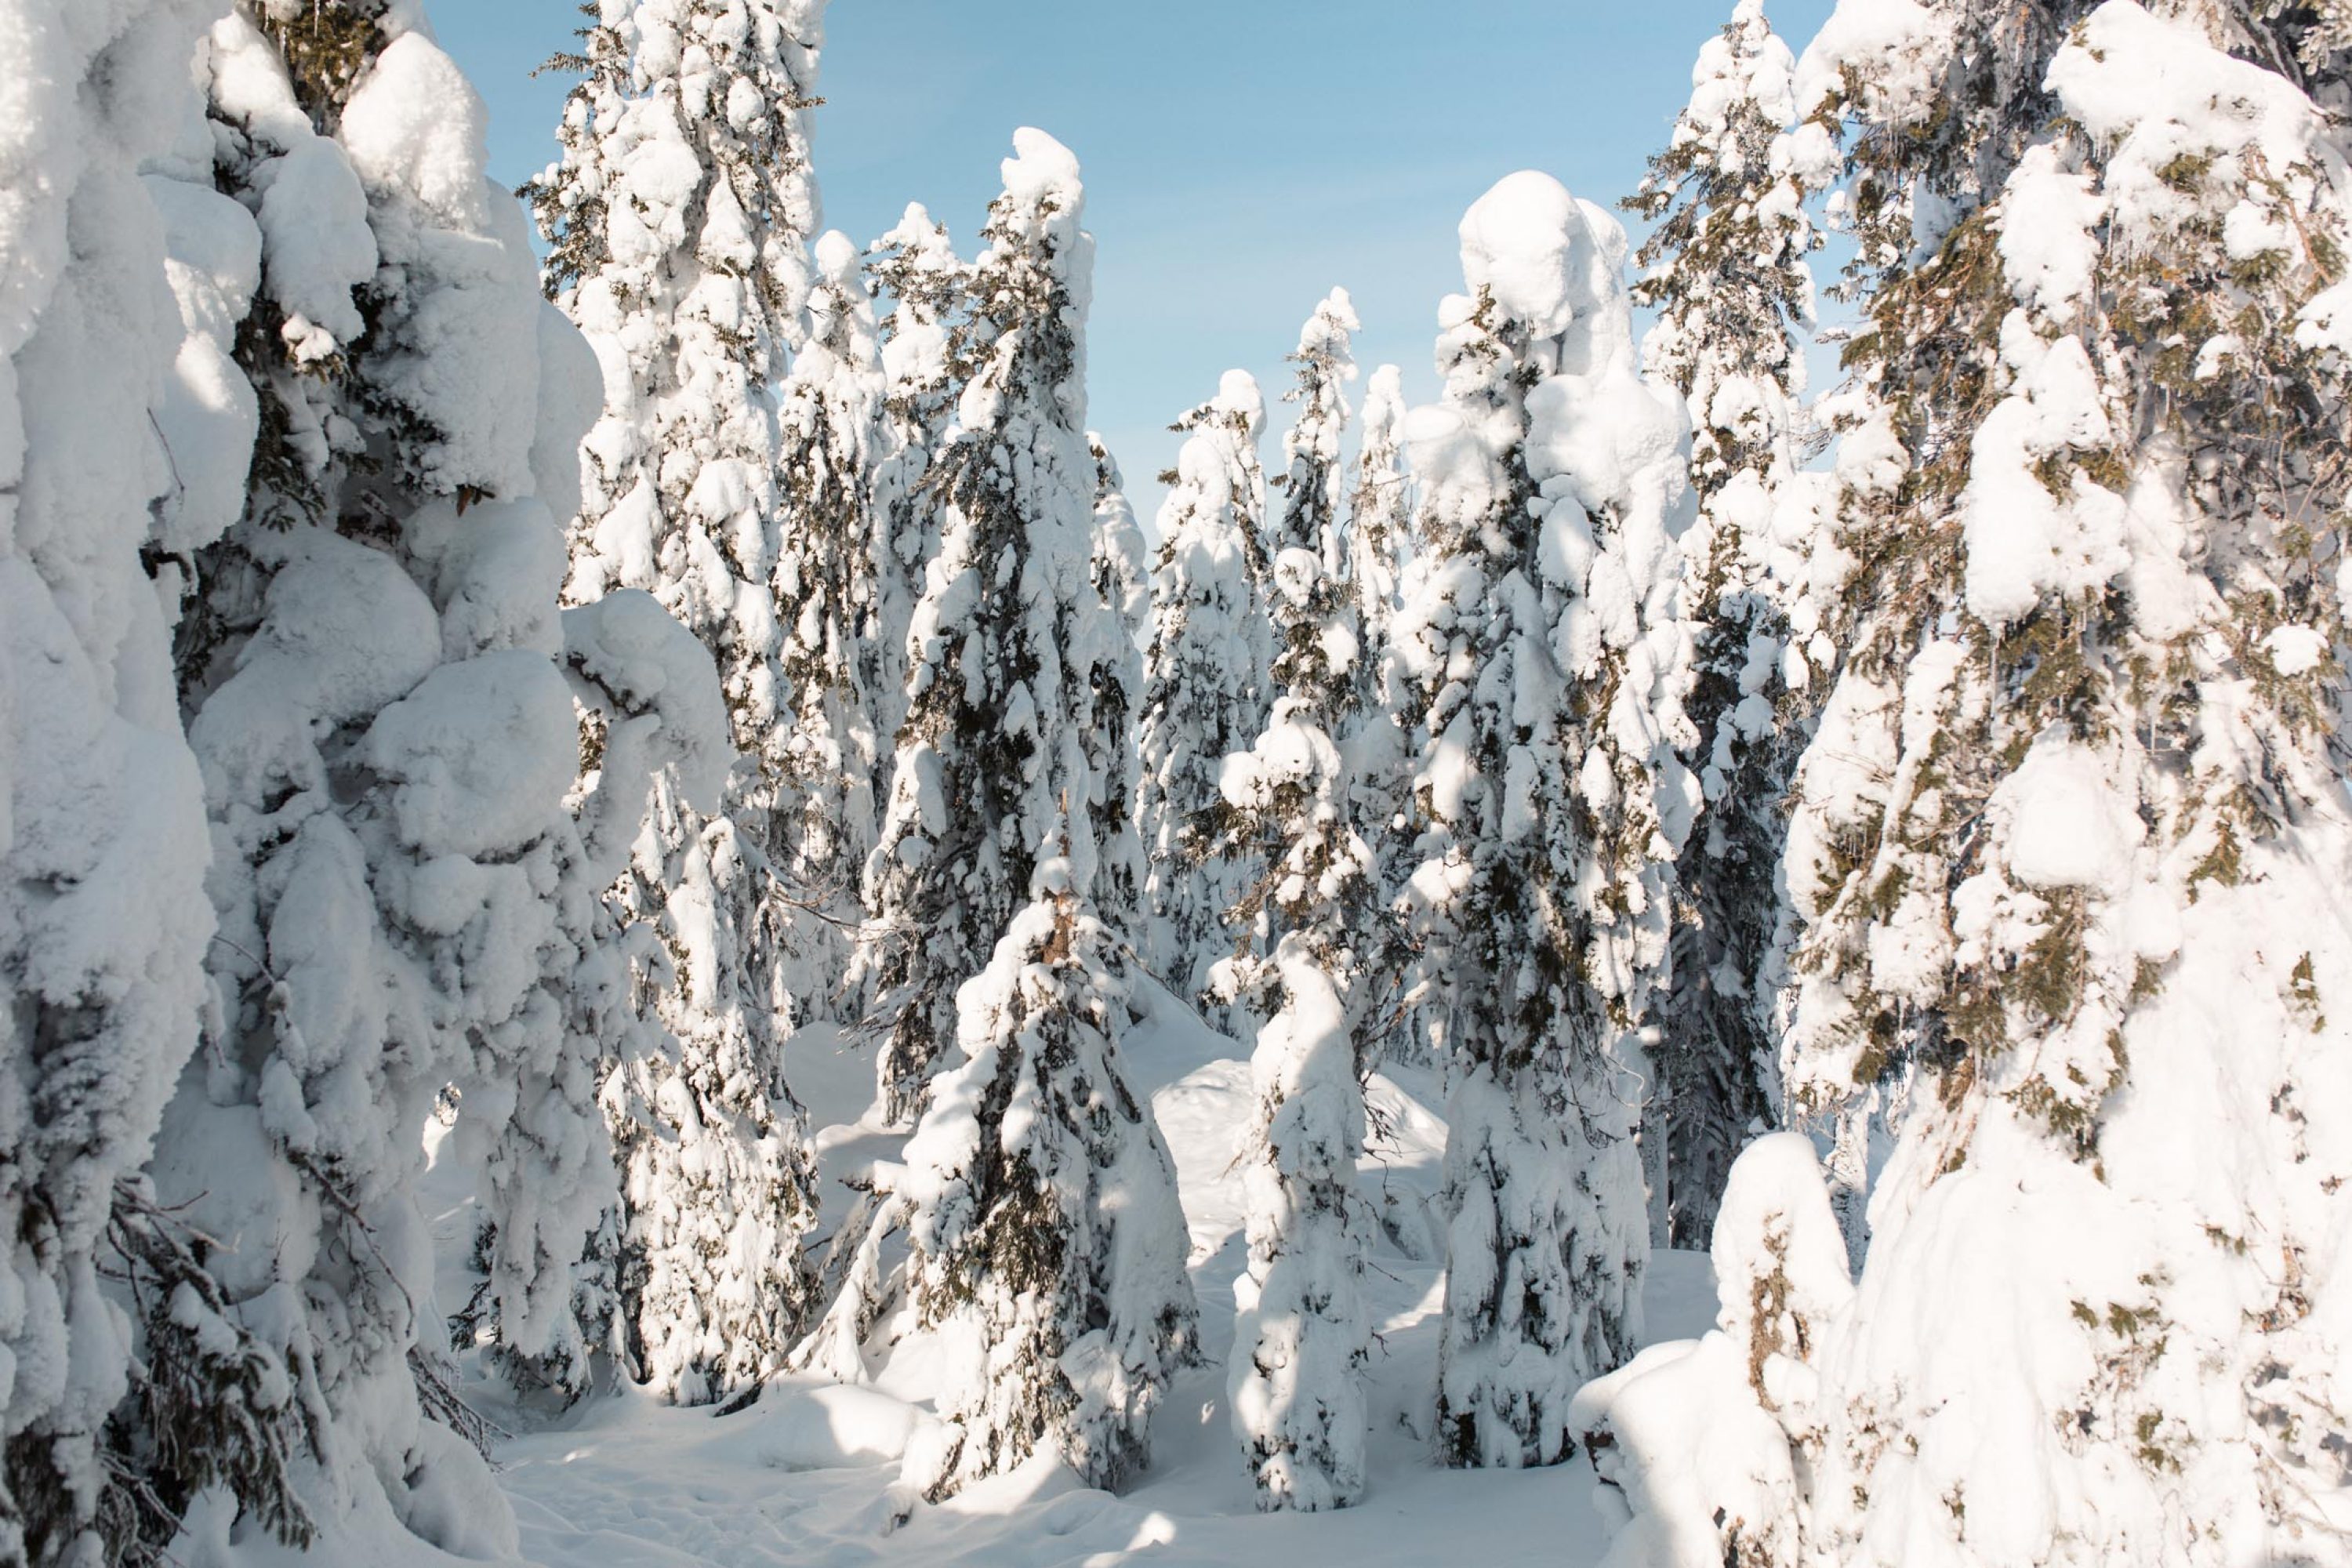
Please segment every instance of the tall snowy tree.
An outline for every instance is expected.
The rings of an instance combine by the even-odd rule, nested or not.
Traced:
[[[1467,296],[1449,298],[1441,312],[1445,400],[1408,421],[1429,563],[1396,622],[1399,654],[1426,720],[1414,789],[1427,826],[1404,903],[1421,938],[1455,1069],[1445,1163],[1448,1263],[1438,1394],[1440,1451],[1453,1464],[1544,1465],[1569,1453],[1568,1405],[1577,1384],[1630,1355],[1638,1331],[1645,1244],[1642,1180],[1632,1141],[1634,1033],[1664,963],[1666,873],[1689,806],[1671,751],[1686,724],[1674,705],[1682,651],[1672,611],[1684,487],[1678,413],[1637,377],[1622,271],[1627,242],[1615,221],[1538,173],[1512,174],[1473,205],[1460,226]]]
[[[311,1519],[289,1489],[302,1431],[282,1356],[231,1321],[184,1223],[163,1213],[141,1173],[175,1078],[197,1044],[212,915],[205,893],[204,786],[173,702],[169,616],[191,581],[191,558],[236,519],[257,430],[257,405],[229,354],[261,275],[254,217],[214,188],[210,150],[189,68],[215,7],[160,0],[94,9],[66,2],[17,5],[8,14],[10,105],[0,116],[0,253],[8,285],[0,293],[0,982],[10,999],[0,1039],[0,1562],[48,1564],[131,1561],[168,1540],[188,1492],[215,1479],[233,1488],[288,1542],[309,1539]],[[185,1440],[134,1463],[111,1451],[106,1427],[119,1409]],[[213,1428],[236,1428],[250,1441],[233,1456],[205,1440]]]
[[[1159,519],[1161,543],[1153,580],[1153,632],[1146,656],[1139,817],[1146,856],[1146,961],[1178,994],[1199,1001],[1216,1020],[1232,998],[1214,994],[1213,971],[1234,953],[1223,918],[1241,900],[1256,876],[1255,846],[1238,844],[1222,832],[1218,773],[1224,756],[1251,746],[1268,715],[1272,654],[1265,521],[1266,485],[1257,449],[1265,416],[1263,396],[1246,372],[1226,372],[1216,397],[1182,416],[1172,428],[1192,433],[1181,448]]]
[[[219,269],[242,249],[250,303],[207,306],[236,321],[241,402],[256,415],[260,444],[226,510],[232,526],[180,559],[196,591],[179,628],[177,673],[189,738],[203,772],[218,933],[205,957],[216,1006],[165,1116],[152,1164],[152,1211],[162,1217],[125,1254],[133,1296],[147,1307],[142,1358],[178,1386],[122,1410],[110,1433],[121,1463],[203,1557],[257,1526],[331,1551],[348,1534],[404,1529],[448,1552],[513,1552],[513,1522],[471,1445],[479,1430],[448,1388],[429,1245],[414,1194],[436,1101],[454,1087],[484,1139],[504,1149],[493,1182],[520,1176],[521,1146],[506,1135],[526,1115],[540,1141],[538,1171],[591,1186],[541,1194],[547,1223],[515,1223],[525,1253],[552,1249],[545,1289],[536,1269],[512,1270],[511,1304],[567,1295],[584,1213],[593,1213],[594,1129],[541,1092],[573,1054],[572,1032],[603,1027],[575,994],[605,956],[593,877],[567,803],[580,740],[560,662],[562,540],[542,495],[564,497],[585,422],[561,374],[580,347],[538,298],[523,224],[483,173],[483,108],[412,14],[383,5],[252,6],[220,20],[197,59],[211,105],[181,133],[184,154],[244,219],[242,245],[189,231],[188,268]]]
[[[1263,1509],[1340,1507],[1358,1500],[1364,1485],[1365,1401],[1358,1373],[1370,1330],[1359,1287],[1370,1223],[1353,1186],[1364,1136],[1361,973],[1373,949],[1368,931],[1378,886],[1370,849],[1354,826],[1349,772],[1339,742],[1352,721],[1360,647],[1337,510],[1354,316],[1344,290],[1335,290],[1308,321],[1297,351],[1298,421],[1285,441],[1290,462],[1272,565],[1274,625],[1281,646],[1271,672],[1281,689],[1267,727],[1250,752],[1226,759],[1220,782],[1235,837],[1266,845],[1265,877],[1234,913],[1258,943],[1268,1017],[1251,1061],[1259,1116],[1249,1154],[1248,1267],[1235,1284],[1237,1323],[1229,1375],[1233,1417]]]
[[[793,900],[772,852],[783,782],[801,767],[775,584],[782,561],[773,386],[806,331],[815,195],[805,153],[822,4],[808,0],[608,0],[591,25],[559,135],[564,155],[528,189],[550,251],[549,292],[586,333],[604,368],[604,410],[583,449],[581,508],[572,528],[571,595],[590,601],[621,586],[649,591],[707,645],[718,663],[739,749],[745,752],[716,812],[700,811],[666,786],[621,889],[625,909],[656,923],[662,943],[639,975],[678,1046],[669,1058],[614,1063],[604,1094],[626,1171],[625,1290],[641,1374],[675,1398],[715,1398],[774,1367],[799,1330],[808,1289],[798,1244],[814,1221],[812,1176],[779,1057],[796,989],[814,989],[794,960]]]
[[[880,770],[882,689],[897,670],[882,627],[879,591],[886,542],[879,534],[873,478],[881,451],[884,384],[877,331],[856,247],[836,231],[817,241],[810,336],[796,355],[780,398],[780,546],[773,587],[783,628],[782,673],[792,695],[771,852],[795,901],[795,917],[782,937],[792,956],[786,984],[800,1016],[837,1016],[862,907],[862,876],[877,835],[876,781]]]
[[[1382,883],[1375,890],[1383,905],[1399,890],[1393,882],[1410,870],[1415,831],[1410,784],[1417,716],[1412,688],[1397,657],[1391,630],[1414,550],[1412,491],[1402,446],[1405,409],[1399,367],[1386,363],[1368,377],[1347,520],[1348,584],[1360,649],[1351,674],[1355,688],[1350,722],[1340,742],[1349,766],[1353,816],[1371,852]],[[1412,958],[1402,931],[1390,921],[1364,961],[1367,1019],[1376,1051],[1427,1066],[1426,1018],[1412,1000]]]
[[[875,653],[880,668],[873,694],[876,731],[883,745],[876,799],[887,803],[897,739],[906,719],[909,632],[929,561],[938,552],[937,509],[923,487],[953,415],[960,386],[951,349],[954,330],[969,305],[969,268],[952,249],[947,232],[919,205],[910,204],[898,224],[867,248],[867,269],[872,284],[892,302],[881,324],[885,384],[881,433],[874,464],[872,501],[877,546]]]
[[[1097,474],[1084,435],[1084,337],[1092,256],[1076,159],[1043,132],[1019,131],[975,270],[974,310],[957,351],[968,380],[936,471],[943,539],[913,626],[916,670],[877,879],[898,944],[885,973],[897,1010],[883,1089],[898,1114],[924,1105],[895,1195],[905,1206],[913,1303],[922,1322],[953,1325],[983,1346],[940,1392],[939,1447],[910,1469],[936,1497],[1051,1448],[1093,1485],[1115,1485],[1146,1457],[1150,1417],[1171,1372],[1193,1353],[1195,1315],[1172,1165],[1148,1109],[1120,1079],[1117,1043],[1127,1016],[1125,958],[1090,907],[1096,871],[1089,730],[1100,724],[1092,675],[1102,644],[1127,635],[1094,586],[1089,534]],[[946,1068],[944,1025],[952,1024],[961,1061]]]
[[[1139,765],[1134,717],[1139,708],[1144,684],[1141,643],[1150,620],[1149,547],[1126,494],[1118,465],[1098,435],[1087,433],[1097,473],[1091,546],[1091,573],[1097,596],[1115,620],[1119,635],[1100,640],[1093,674],[1097,724],[1088,732],[1097,783],[1093,810],[1098,858],[1095,900],[1105,923],[1131,943],[1141,932],[1146,863],[1136,816]]]
[[[1643,1131],[1663,1140],[1672,1244],[1704,1247],[1727,1172],[1752,1123],[1772,1119],[1777,1095],[1777,871],[1785,828],[1787,784],[1810,719],[1811,668],[1797,626],[1815,633],[1820,617],[1805,591],[1809,476],[1800,477],[1801,333],[1811,324],[1812,282],[1805,258],[1816,244],[1792,140],[1794,58],[1766,21],[1760,0],[1742,0],[1729,25],[1700,52],[1691,100],[1629,208],[1657,223],[1635,259],[1643,270],[1633,298],[1658,313],[1643,348],[1645,372],[1688,401],[1693,429],[1691,479],[1700,515],[1685,543],[1685,612],[1697,627],[1697,670],[1688,711],[1698,731],[1706,813],[1680,858],[1672,993],[1659,1011],[1660,1041],[1653,1052],[1664,1110]]]
[[[2341,1294],[2348,1095],[2342,983],[2352,937],[2336,894],[2352,865],[2337,732],[2347,692],[2339,537],[2352,290],[2342,279],[2347,183],[2333,122],[2247,34],[2237,7],[2189,5],[2168,17],[2115,0],[2021,36],[2010,6],[1843,5],[1802,70],[1825,125],[1844,118],[1881,209],[1939,215],[1918,245],[1880,247],[1865,326],[1849,351],[1871,417],[1845,436],[1848,661],[1803,764],[1785,879],[1803,916],[1790,1082],[1799,1099],[1908,1074],[1911,1104],[1870,1205],[1874,1234],[1853,1307],[1822,1335],[1818,1453],[1801,1501],[1804,1559],[1882,1563],[2336,1561],[2348,1553]],[[1997,90],[2013,79],[2042,84],[2021,105]]]

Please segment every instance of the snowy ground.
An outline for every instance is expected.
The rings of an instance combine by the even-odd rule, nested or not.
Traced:
[[[1583,1462],[1534,1473],[1444,1471],[1431,1464],[1425,1435],[1436,1354],[1438,1274],[1425,1208],[1435,1188],[1444,1133],[1435,1083],[1406,1070],[1373,1080],[1375,1137],[1360,1177],[1385,1228],[1366,1291],[1379,1334],[1367,1372],[1371,1392],[1370,1492],[1360,1507],[1327,1515],[1256,1515],[1224,1408],[1224,1369],[1244,1224],[1237,1155],[1251,1116],[1248,1068],[1233,1045],[1162,993],[1124,1048],[1135,1086],[1149,1092],[1179,1169],[1209,1364],[1178,1381],[1155,1426],[1152,1471],[1124,1497],[1085,1489],[1061,1467],[1041,1462],[936,1507],[913,1503],[898,1485],[899,1454],[928,1415],[925,1341],[905,1341],[868,1387],[809,1376],[776,1380],[753,1406],[732,1415],[666,1406],[632,1392],[583,1404],[550,1426],[497,1407],[489,1413],[519,1432],[497,1455],[520,1521],[524,1556],[552,1568],[724,1568],[878,1563],[1046,1565],[1337,1563],[1361,1568],[1442,1562],[1586,1563],[1598,1560],[1604,1536]],[[854,1198],[839,1179],[895,1153],[898,1139],[871,1124],[872,1057],[812,1030],[792,1042],[791,1079],[808,1108],[825,1170],[827,1215],[846,1214]],[[1705,1257],[1673,1253],[1654,1258],[1648,1300],[1650,1339],[1687,1338],[1709,1327],[1714,1298]],[[459,1253],[468,1219],[455,1209],[439,1216],[446,1258]]]

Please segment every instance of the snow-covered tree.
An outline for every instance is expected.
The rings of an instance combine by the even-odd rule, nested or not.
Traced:
[[[1088,537],[1097,478],[1083,430],[1083,314],[1091,295],[1091,237],[1077,228],[1076,161],[1044,132],[1023,130],[984,233],[988,247],[973,269],[971,311],[949,350],[964,389],[925,487],[939,512],[940,541],[908,637],[914,661],[887,819],[867,878],[877,918],[878,1008],[887,1032],[879,1079],[892,1118],[911,1120],[955,1031],[957,987],[984,968],[1013,914],[1030,901],[1035,866],[1053,842],[1079,868],[1078,894],[1090,895],[1096,858],[1088,814],[1093,786],[1086,732],[1095,724],[1090,673],[1097,638],[1120,635],[1093,586]]]
[[[1794,1568],[1804,1561],[1805,1478],[1821,1458],[1820,1369],[1833,1327],[1853,1300],[1844,1242],[1809,1139],[1783,1131],[1752,1141],[1729,1171],[1711,1250],[1717,1306],[1716,1327],[1698,1340],[1657,1344],[1615,1373],[1590,1384],[1577,1395],[1572,1426],[1590,1451],[1616,1531],[1607,1561],[1660,1568]]]
[[[1425,720],[1414,788],[1426,829],[1403,903],[1418,932],[1455,1071],[1445,1163],[1448,1263],[1438,1394],[1440,1451],[1454,1464],[1543,1465],[1569,1453],[1568,1405],[1577,1384],[1630,1355],[1638,1329],[1645,1245],[1642,1180],[1632,1141],[1634,1034],[1664,963],[1666,873],[1690,805],[1671,752],[1685,722],[1675,708],[1682,636],[1672,616],[1684,488],[1678,413],[1637,376],[1622,269],[1627,243],[1616,221],[1538,173],[1510,175],[1472,206],[1460,226],[1468,297],[1451,297],[1441,310],[1444,401],[1408,420],[1413,468],[1424,489],[1420,532],[1430,557],[1395,625],[1399,656]]]
[[[45,1564],[130,1561],[168,1540],[189,1492],[214,1480],[233,1489],[287,1541],[308,1540],[311,1520],[289,1489],[302,1436],[283,1358],[233,1322],[184,1226],[162,1212],[141,1172],[175,1079],[197,1044],[211,913],[205,893],[204,787],[173,702],[169,615],[191,580],[191,557],[236,519],[257,426],[256,402],[229,357],[237,327],[259,285],[259,236],[251,214],[217,192],[190,66],[213,7],[160,0],[94,10],[62,0],[11,7],[8,107],[0,113],[0,982],[10,999],[0,1043],[0,1562]],[[109,1452],[108,1422],[119,1408],[190,1440],[130,1461]],[[214,1428],[236,1431],[235,1452],[202,1440]]]
[[[898,1016],[885,1064],[885,1097],[898,1115],[925,1105],[896,1189],[913,1249],[907,1265],[917,1315],[984,1346],[940,1393],[939,1447],[908,1468],[934,1497],[1052,1449],[1093,1485],[1115,1485],[1146,1457],[1150,1417],[1171,1372],[1192,1354],[1195,1315],[1172,1165],[1148,1108],[1119,1078],[1117,1044],[1127,1017],[1125,957],[1092,910],[1093,673],[1102,645],[1127,633],[1094,587],[1089,534],[1097,474],[1084,434],[1084,314],[1090,298],[1092,240],[1079,226],[1083,201],[1076,159],[1043,132],[1019,131],[975,270],[974,311],[958,350],[968,381],[936,470],[943,540],[914,623],[911,705],[876,878],[898,942],[884,973]],[[953,993],[945,1015],[962,1060],[948,1068],[940,994]]]
[[[1179,995],[1198,999],[1214,1019],[1232,998],[1214,995],[1211,972],[1234,952],[1223,919],[1258,878],[1255,848],[1224,835],[1218,773],[1224,756],[1250,748],[1268,716],[1273,648],[1266,601],[1269,574],[1264,536],[1266,482],[1257,451],[1265,412],[1255,381],[1243,371],[1223,375],[1218,396],[1182,416],[1172,427],[1188,433],[1158,520],[1161,543],[1153,578],[1153,632],[1146,656],[1139,820],[1147,858],[1145,960]]]
[[[931,1453],[909,1456],[908,1472],[935,1499],[1043,1452],[1055,1452],[1090,1486],[1118,1488],[1149,1459],[1149,1424],[1171,1373],[1196,1356],[1196,1310],[1185,1265],[1189,1247],[1171,1162],[1145,1103],[1123,1081],[1116,1058],[1127,1011],[1127,963],[1118,941],[1067,888],[1071,867],[1056,858],[1040,865],[1037,898],[1016,914],[988,967],[960,993],[960,1043],[966,1060],[936,1081],[933,1103],[908,1145],[898,1194],[910,1205],[911,1281],[920,1321],[971,1333],[982,1353],[959,1360],[938,1401],[943,1423]]]
[[[1346,549],[1349,584],[1363,640],[1368,650],[1385,650],[1402,589],[1404,567],[1412,549],[1412,498],[1402,461],[1402,427],[1406,412],[1399,367],[1384,363],[1367,379],[1354,484],[1349,494]],[[1360,693],[1368,706],[1381,703],[1381,672],[1366,662],[1356,672]]]
[[[1801,105],[1851,122],[1867,198],[1937,220],[1864,257],[1881,268],[1850,357],[1869,401],[1843,444],[1846,663],[1801,769],[1785,879],[1803,917],[1789,1072],[1799,1103],[1903,1073],[1914,1087],[1869,1209],[1873,1236],[1853,1307],[1828,1328],[1819,1366],[1822,1436],[1801,1518],[1806,1559],[1878,1563],[2336,1561],[2348,1553],[2340,1437],[2352,1413],[2326,1279],[2347,1234],[2347,1061],[2341,986],[2352,935],[2336,895],[2352,864],[2336,730],[2345,708],[2343,588],[2331,531],[2347,500],[2341,453],[2352,291],[2341,279],[2347,182],[2333,123],[2220,5],[2162,15],[2111,0],[2021,36],[2013,6],[1843,5],[1801,71]],[[1999,90],[2016,79],[2040,84],[2023,108]]]
[[[197,57],[211,113],[182,132],[183,154],[244,218],[244,241],[193,232],[184,265],[225,279],[241,251],[250,308],[207,302],[235,322],[241,401],[257,413],[261,442],[224,535],[184,558],[197,591],[179,630],[177,686],[211,820],[210,903],[220,930],[205,958],[216,1006],[156,1138],[151,1202],[163,1220],[131,1258],[131,1279],[165,1286],[146,1327],[150,1364],[194,1352],[225,1362],[209,1394],[119,1413],[121,1462],[156,1478],[145,1497],[184,1509],[194,1556],[226,1554],[230,1532],[259,1525],[318,1542],[402,1527],[450,1552],[511,1553],[514,1526],[469,1441],[479,1430],[449,1390],[425,1224],[415,1200],[427,1117],[453,1087],[478,1137],[500,1147],[492,1185],[548,1179],[536,1206],[510,1205],[505,1304],[526,1318],[569,1297],[569,1265],[597,1207],[598,1131],[553,1084],[599,1019],[574,997],[607,953],[595,878],[568,805],[581,740],[561,665],[562,537],[541,495],[568,499],[584,417],[563,372],[576,371],[581,345],[541,300],[520,216],[484,175],[484,110],[459,71],[404,8],[324,3],[242,7],[218,22]]]
[[[780,542],[773,589],[783,630],[782,670],[792,699],[770,853],[795,903],[795,917],[782,938],[791,955],[786,984],[801,1018],[835,1014],[849,967],[853,937],[862,915],[862,876],[876,840],[881,689],[896,673],[881,626],[879,590],[885,542],[878,532],[873,473],[881,453],[884,384],[877,331],[856,247],[835,230],[817,241],[808,338],[796,355],[780,396]]]
[[[1289,359],[1299,366],[1297,382],[1283,398],[1299,405],[1298,416],[1284,439],[1286,469],[1282,484],[1284,505],[1275,549],[1311,548],[1318,552],[1325,578],[1338,584],[1349,580],[1349,536],[1340,525],[1339,511],[1345,499],[1341,456],[1349,414],[1344,389],[1357,375],[1349,334],[1362,329],[1346,289],[1337,288],[1316,308]]]
[[[1348,584],[1360,650],[1351,674],[1355,686],[1352,714],[1340,745],[1348,762],[1353,815],[1383,880],[1376,890],[1384,905],[1398,889],[1392,881],[1409,870],[1415,837],[1410,783],[1418,715],[1412,687],[1396,657],[1391,631],[1414,552],[1412,493],[1401,443],[1405,409],[1399,367],[1384,363],[1367,378],[1358,456],[1347,517]],[[1428,1049],[1422,1012],[1409,1001],[1412,958],[1402,930],[1390,921],[1365,962],[1365,1005],[1375,1050],[1426,1065]]]
[[[887,803],[898,734],[906,719],[909,632],[929,561],[938,552],[938,509],[923,486],[952,418],[961,387],[951,342],[969,304],[970,268],[954,252],[947,233],[919,205],[909,204],[898,225],[866,248],[871,283],[892,301],[882,325],[881,356],[885,375],[882,426],[874,460],[872,500],[877,549],[875,650],[879,670],[873,693],[876,731],[883,745],[875,798]]]
[[[1132,943],[1142,930],[1145,860],[1136,816],[1139,763],[1135,721],[1144,685],[1141,643],[1151,617],[1149,547],[1124,489],[1119,467],[1098,434],[1087,433],[1097,471],[1091,548],[1091,574],[1097,595],[1112,616],[1118,635],[1101,637],[1093,675],[1097,724],[1088,733],[1097,783],[1093,812],[1097,849],[1095,903],[1107,925]]]
[[[798,843],[797,740],[775,584],[793,585],[781,546],[774,384],[807,331],[815,195],[805,149],[822,7],[818,0],[606,0],[590,26],[559,136],[564,153],[529,190],[551,256],[545,284],[593,345],[604,371],[604,409],[583,449],[581,509],[572,525],[571,596],[590,601],[620,587],[648,590],[712,651],[740,748],[744,754],[716,811],[698,810],[665,782],[619,894],[629,915],[653,921],[661,942],[639,973],[677,1048],[614,1064],[603,1091],[625,1170],[625,1291],[640,1373],[675,1398],[716,1397],[775,1365],[800,1327],[807,1288],[797,1243],[814,1221],[811,1174],[777,1048],[800,992],[822,989],[795,961],[795,900],[772,853],[781,804]]]
[[[1270,1017],[1258,1033],[1252,1066],[1259,1115],[1248,1158],[1248,1265],[1235,1285],[1237,1324],[1229,1373],[1233,1417],[1263,1509],[1346,1507],[1363,1490],[1366,1408],[1358,1372],[1370,1331],[1359,1287],[1370,1223],[1353,1184],[1364,1138],[1361,974],[1372,952],[1377,880],[1368,846],[1355,828],[1348,768],[1339,743],[1354,715],[1359,643],[1336,505],[1354,317],[1344,291],[1335,290],[1309,320],[1297,348],[1299,422],[1285,442],[1291,458],[1272,566],[1274,622],[1280,647],[1272,669],[1280,689],[1268,725],[1250,752],[1225,759],[1220,781],[1234,837],[1265,845],[1266,867],[1234,917],[1260,946],[1251,954]]]
[[[1794,58],[1767,23],[1760,0],[1742,0],[1729,25],[1700,52],[1691,98],[1630,208],[1657,222],[1635,259],[1643,270],[1633,296],[1658,315],[1643,345],[1645,372],[1685,396],[1694,427],[1690,473],[1700,518],[1685,540],[1685,613],[1696,626],[1697,667],[1688,712],[1698,732],[1706,814],[1680,858],[1672,994],[1659,1010],[1660,1041],[1653,1049],[1662,1106],[1643,1134],[1663,1138],[1671,1241],[1686,1248],[1706,1244],[1727,1173],[1751,1125],[1776,1111],[1778,871],[1789,777],[1810,720],[1811,665],[1792,619],[1812,634],[1820,619],[1805,591],[1807,501],[1816,481],[1800,473],[1798,401],[1804,388],[1800,334],[1811,323],[1812,285],[1806,257],[1816,244],[1792,143]]]

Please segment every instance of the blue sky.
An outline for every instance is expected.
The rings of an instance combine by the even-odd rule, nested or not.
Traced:
[[[862,242],[890,226],[908,200],[923,201],[968,255],[1016,125],[1035,124],[1069,144],[1083,164],[1099,262],[1090,341],[1091,423],[1109,438],[1146,516],[1159,497],[1150,476],[1174,460],[1169,420],[1214,392],[1221,371],[1235,365],[1255,373],[1269,396],[1268,463],[1277,464],[1286,353],[1310,309],[1335,284],[1349,288],[1366,328],[1357,340],[1360,363],[1399,363],[1413,401],[1434,395],[1431,352],[1438,299],[1460,286],[1454,227],[1466,205],[1502,174],[1534,166],[1604,205],[1632,190],[1685,97],[1695,51],[1728,16],[1733,0],[1208,0],[1180,5],[1125,0],[836,0],[828,16],[814,136],[825,220]],[[493,174],[515,184],[547,163],[565,81],[529,74],[579,23],[576,0],[427,0],[436,33],[488,100]],[[1832,0],[1777,0],[1773,24],[1801,49]]]

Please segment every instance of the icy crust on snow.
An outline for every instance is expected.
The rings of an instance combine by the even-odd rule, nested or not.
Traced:
[[[96,1454],[102,1425],[128,1388],[133,1334],[125,1306],[97,1274],[118,1179],[136,1179],[174,1079],[197,1041],[207,937],[202,784],[176,720],[169,626],[184,570],[164,563],[152,582],[141,559],[151,541],[182,552],[208,542],[233,514],[253,412],[222,362],[255,267],[250,221],[210,197],[208,170],[173,156],[200,114],[187,67],[205,18],[195,4],[29,0],[0,15],[0,48],[10,79],[0,94],[0,965],[11,999],[0,1054],[0,1417],[14,1494],[0,1523],[0,1558],[24,1551],[27,1517],[58,1559],[102,1552],[88,1524],[110,1484]],[[187,474],[174,481],[173,448],[186,448]]]

